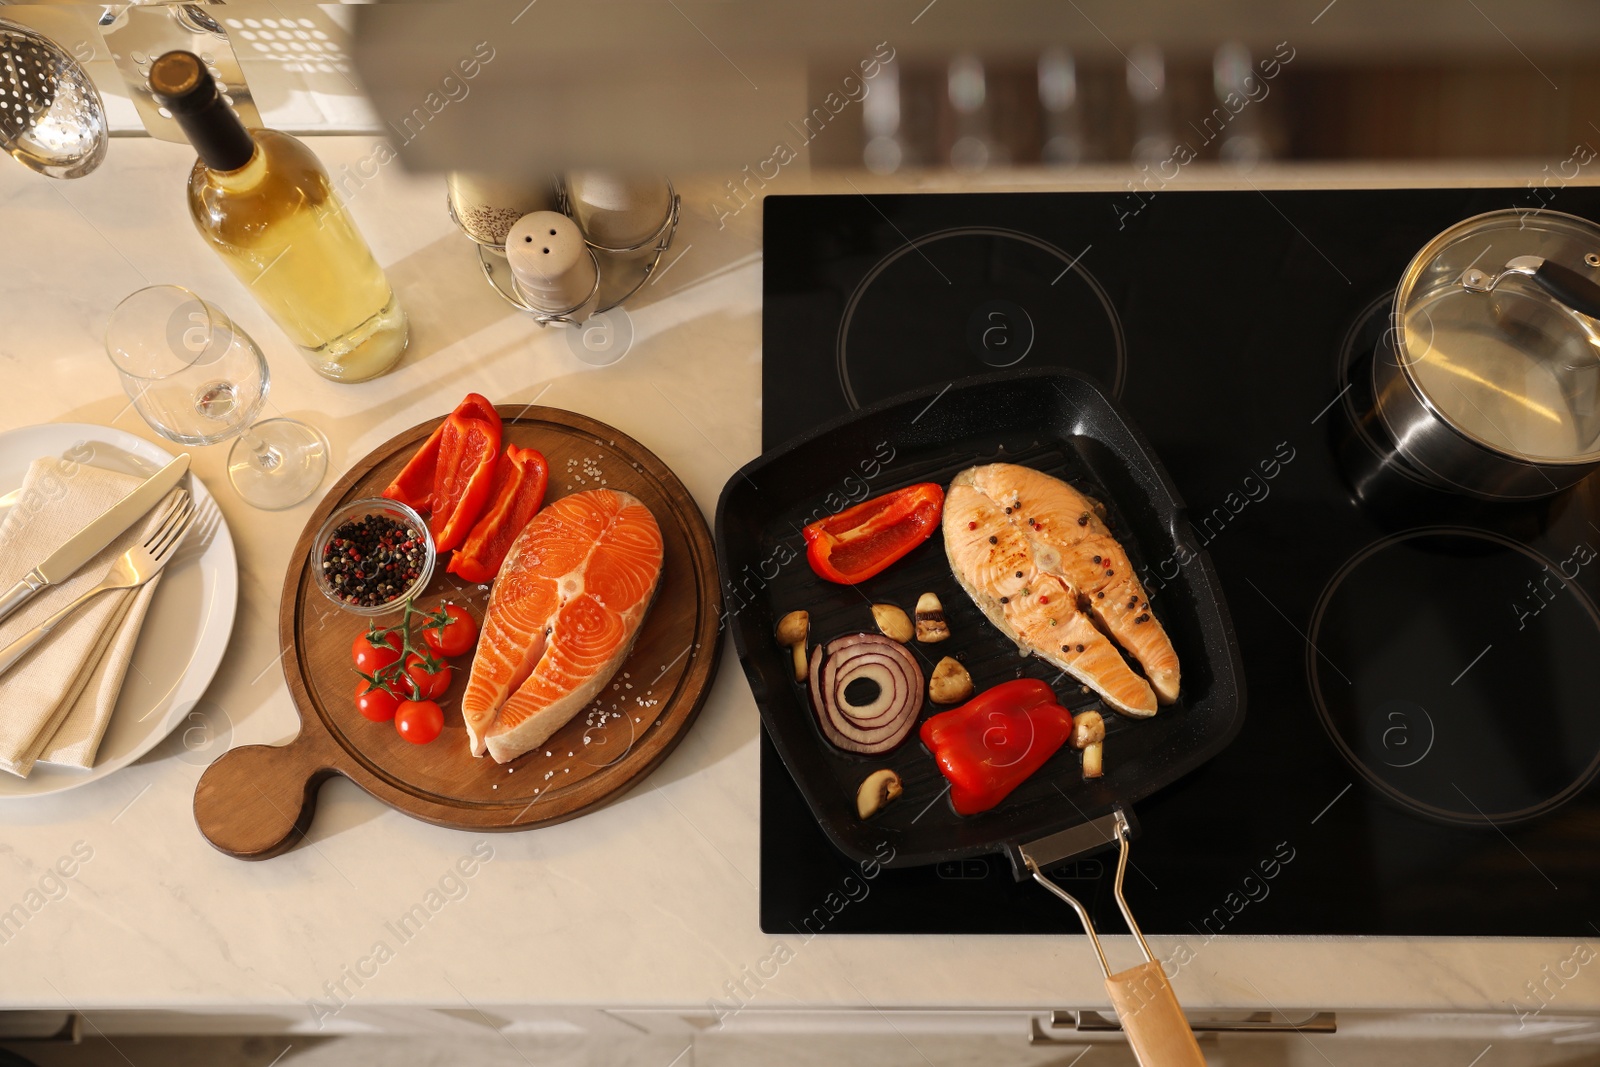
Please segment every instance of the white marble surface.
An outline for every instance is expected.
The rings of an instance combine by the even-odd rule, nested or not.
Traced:
[[[468,1011],[509,1003],[699,1008],[786,945],[785,959],[751,1006],[1047,1008],[1106,1004],[1098,969],[1083,939],[1062,937],[775,938],[757,930],[757,712],[731,652],[698,724],[668,762],[622,801],[574,822],[526,833],[485,837],[431,827],[390,811],[340,779],[325,786],[309,841],[285,856],[252,865],[215,853],[194,830],[190,800],[203,763],[229,743],[285,742],[297,724],[277,663],[276,603],[291,546],[312,505],[273,514],[252,511],[227,493],[221,448],[195,451],[195,469],[215,487],[239,544],[242,598],[231,649],[209,696],[231,734],[197,756],[173,739],[140,764],[72,794],[0,807],[0,910],[20,900],[77,841],[93,850],[66,890],[0,946],[0,1007],[258,1012],[262,1027],[317,1029],[313,998],[357,1014],[413,1004]],[[501,401],[563,405],[619,426],[673,465],[709,515],[727,475],[759,451],[760,212],[748,207],[719,229],[710,206],[723,177],[684,179],[685,221],[667,268],[632,311],[637,337],[623,362],[600,370],[578,362],[560,331],[543,331],[499,301],[480,280],[471,248],[446,220],[442,178],[405,176],[393,163],[348,199],[413,317],[413,350],[395,372],[368,385],[338,386],[316,378],[191,231],[181,186],[191,153],[168,143],[119,139],[101,171],[75,183],[52,183],[0,159],[0,427],[46,420],[98,421],[150,436],[122,399],[98,338],[109,311],[124,294],[147,282],[181,282],[221,303],[265,346],[274,369],[273,408],[319,424],[333,441],[335,473],[397,431],[446,409],[469,388]],[[1565,941],[1221,938],[1196,950],[1175,983],[1185,1005],[1495,1011],[1531,1004],[1523,985],[1573,953]],[[1524,181],[1539,170],[1536,164],[1469,173],[1319,171],[1256,175],[1257,185]],[[398,944],[384,925],[415,904],[482,840],[494,855],[409,943]],[[1600,1012],[1600,968],[1584,967],[1531,1026],[1568,1013]],[[372,155],[374,141],[352,138],[314,142],[335,175]],[[333,1002],[327,987],[357,967],[383,939],[395,953]],[[1018,174],[988,179],[986,187],[1064,186],[1064,180]],[[851,188],[787,173],[769,191]],[[1118,173],[1083,172],[1073,184],[1116,182]],[[1187,183],[1227,185],[1232,179],[1196,170]],[[1133,960],[1132,945],[1114,938],[1116,958]]]

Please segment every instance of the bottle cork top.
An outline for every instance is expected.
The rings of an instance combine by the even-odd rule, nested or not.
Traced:
[[[156,101],[172,114],[208,169],[218,172],[231,172],[248,164],[255,151],[255,142],[223,96],[216,80],[199,56],[187,51],[175,50],[163,54],[152,63],[149,78],[150,89]]]
[[[149,83],[153,95],[160,104],[175,114],[190,114],[198,112],[209,106],[217,97],[216,84],[199,57],[189,51],[175,50],[163,54],[152,63],[149,76]]]

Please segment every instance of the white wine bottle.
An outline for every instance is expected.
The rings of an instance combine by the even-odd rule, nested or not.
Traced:
[[[199,155],[188,183],[188,202],[197,229],[320,375],[339,382],[360,382],[384,373],[401,357],[408,340],[408,322],[383,272],[335,192],[321,163],[300,140],[278,131],[246,128],[221,95],[214,79],[197,55],[173,50],[152,63],[149,79],[153,96],[175,117]]]

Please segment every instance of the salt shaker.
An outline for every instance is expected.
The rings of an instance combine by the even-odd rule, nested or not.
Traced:
[[[478,244],[496,248],[504,247],[510,229],[517,220],[530,213],[554,209],[556,205],[553,185],[550,180],[509,180],[499,177],[468,172],[450,172],[447,181],[450,211],[457,224],[468,237]]]
[[[667,180],[660,176],[634,176],[597,172],[573,172],[566,176],[568,210],[591,245],[602,250],[620,252],[639,250],[651,245],[665,228],[672,213],[672,194]]]
[[[506,239],[506,254],[518,293],[532,307],[542,314],[583,322],[593,313],[599,296],[597,261],[574,221],[557,211],[537,211],[522,217],[511,227]]]

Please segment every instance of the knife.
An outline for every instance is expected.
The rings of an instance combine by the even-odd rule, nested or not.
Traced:
[[[40,563],[0,597],[0,621],[42,589],[63,582],[143,516],[172,489],[189,468],[189,454],[182,454],[170,462],[98,517],[93,520]]]

